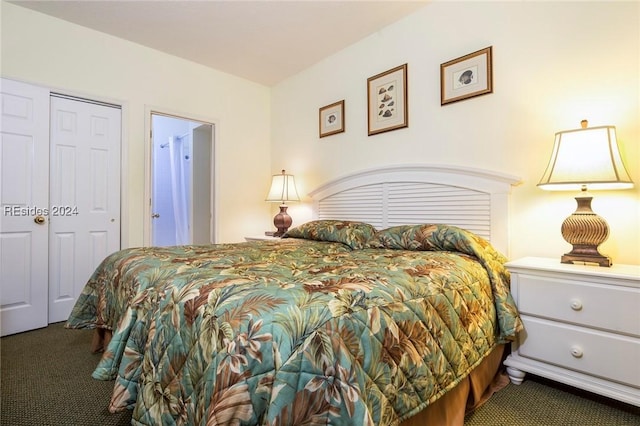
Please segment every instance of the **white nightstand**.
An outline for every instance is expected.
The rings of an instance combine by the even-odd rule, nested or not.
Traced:
[[[244,237],[246,241],[250,241],[267,240],[279,240],[282,238],[278,237],[263,235],[256,235],[254,236],[246,236]]]
[[[511,289],[526,329],[512,345],[512,352],[505,361],[510,379],[515,384],[520,384],[527,372],[583,389],[640,407],[640,265],[615,265],[608,267],[562,264],[559,259],[550,259],[529,257],[507,263],[507,267],[511,274]]]

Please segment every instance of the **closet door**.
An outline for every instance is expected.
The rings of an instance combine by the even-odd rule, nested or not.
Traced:
[[[66,321],[78,297],[94,270],[105,257],[120,248],[120,170],[121,110],[117,107],[64,97],[52,93],[51,99],[50,162],[50,226],[49,249],[50,262],[49,285],[49,322]]]
[[[6,79],[1,79],[0,199],[1,207],[0,222],[0,334],[6,335],[47,326],[48,262],[48,221],[47,216],[49,189],[49,90]]]

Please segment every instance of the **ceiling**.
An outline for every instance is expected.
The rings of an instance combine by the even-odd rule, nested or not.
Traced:
[[[286,1],[267,0],[257,1],[226,1],[218,0],[200,1],[184,0],[162,1],[106,1],[94,0],[72,1],[40,1],[28,0],[11,3],[109,34],[234,75],[268,86],[274,85],[331,55],[423,7],[430,0],[399,1],[394,0],[360,1],[308,0]]]

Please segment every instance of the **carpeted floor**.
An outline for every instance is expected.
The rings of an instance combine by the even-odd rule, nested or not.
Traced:
[[[1,378],[0,418],[2,426],[122,426],[130,424],[131,412],[112,414],[108,412],[107,407],[113,383],[98,381],[91,378],[91,374],[101,355],[89,353],[92,330],[65,330],[62,323],[56,323],[42,329],[0,338]],[[640,408],[624,404],[537,378],[529,378],[520,386],[508,385],[473,413],[467,416],[464,426],[640,426]]]
[[[63,328],[64,323],[56,323],[42,329],[5,337],[0,340],[0,370],[1,390],[0,421],[2,426],[101,426],[130,425],[131,413],[110,414],[107,408],[114,382],[106,382],[93,379],[90,375],[100,359],[100,354],[92,354],[89,349],[92,334],[92,330],[68,330]]]

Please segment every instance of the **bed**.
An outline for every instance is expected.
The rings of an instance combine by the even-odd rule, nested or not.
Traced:
[[[67,324],[68,328],[97,328],[95,346],[105,351],[93,375],[98,379],[115,381],[110,411],[132,409],[132,425],[194,424],[201,425],[299,425],[306,424],[375,425],[462,424],[465,404],[477,402],[492,380],[501,361],[504,345],[523,327],[508,289],[509,277],[503,266],[507,249],[508,195],[517,178],[483,171],[438,166],[412,165],[369,170],[338,179],[313,191],[315,219],[290,230],[282,240],[196,246],[131,248],[110,255],[95,271],[76,304]]]

